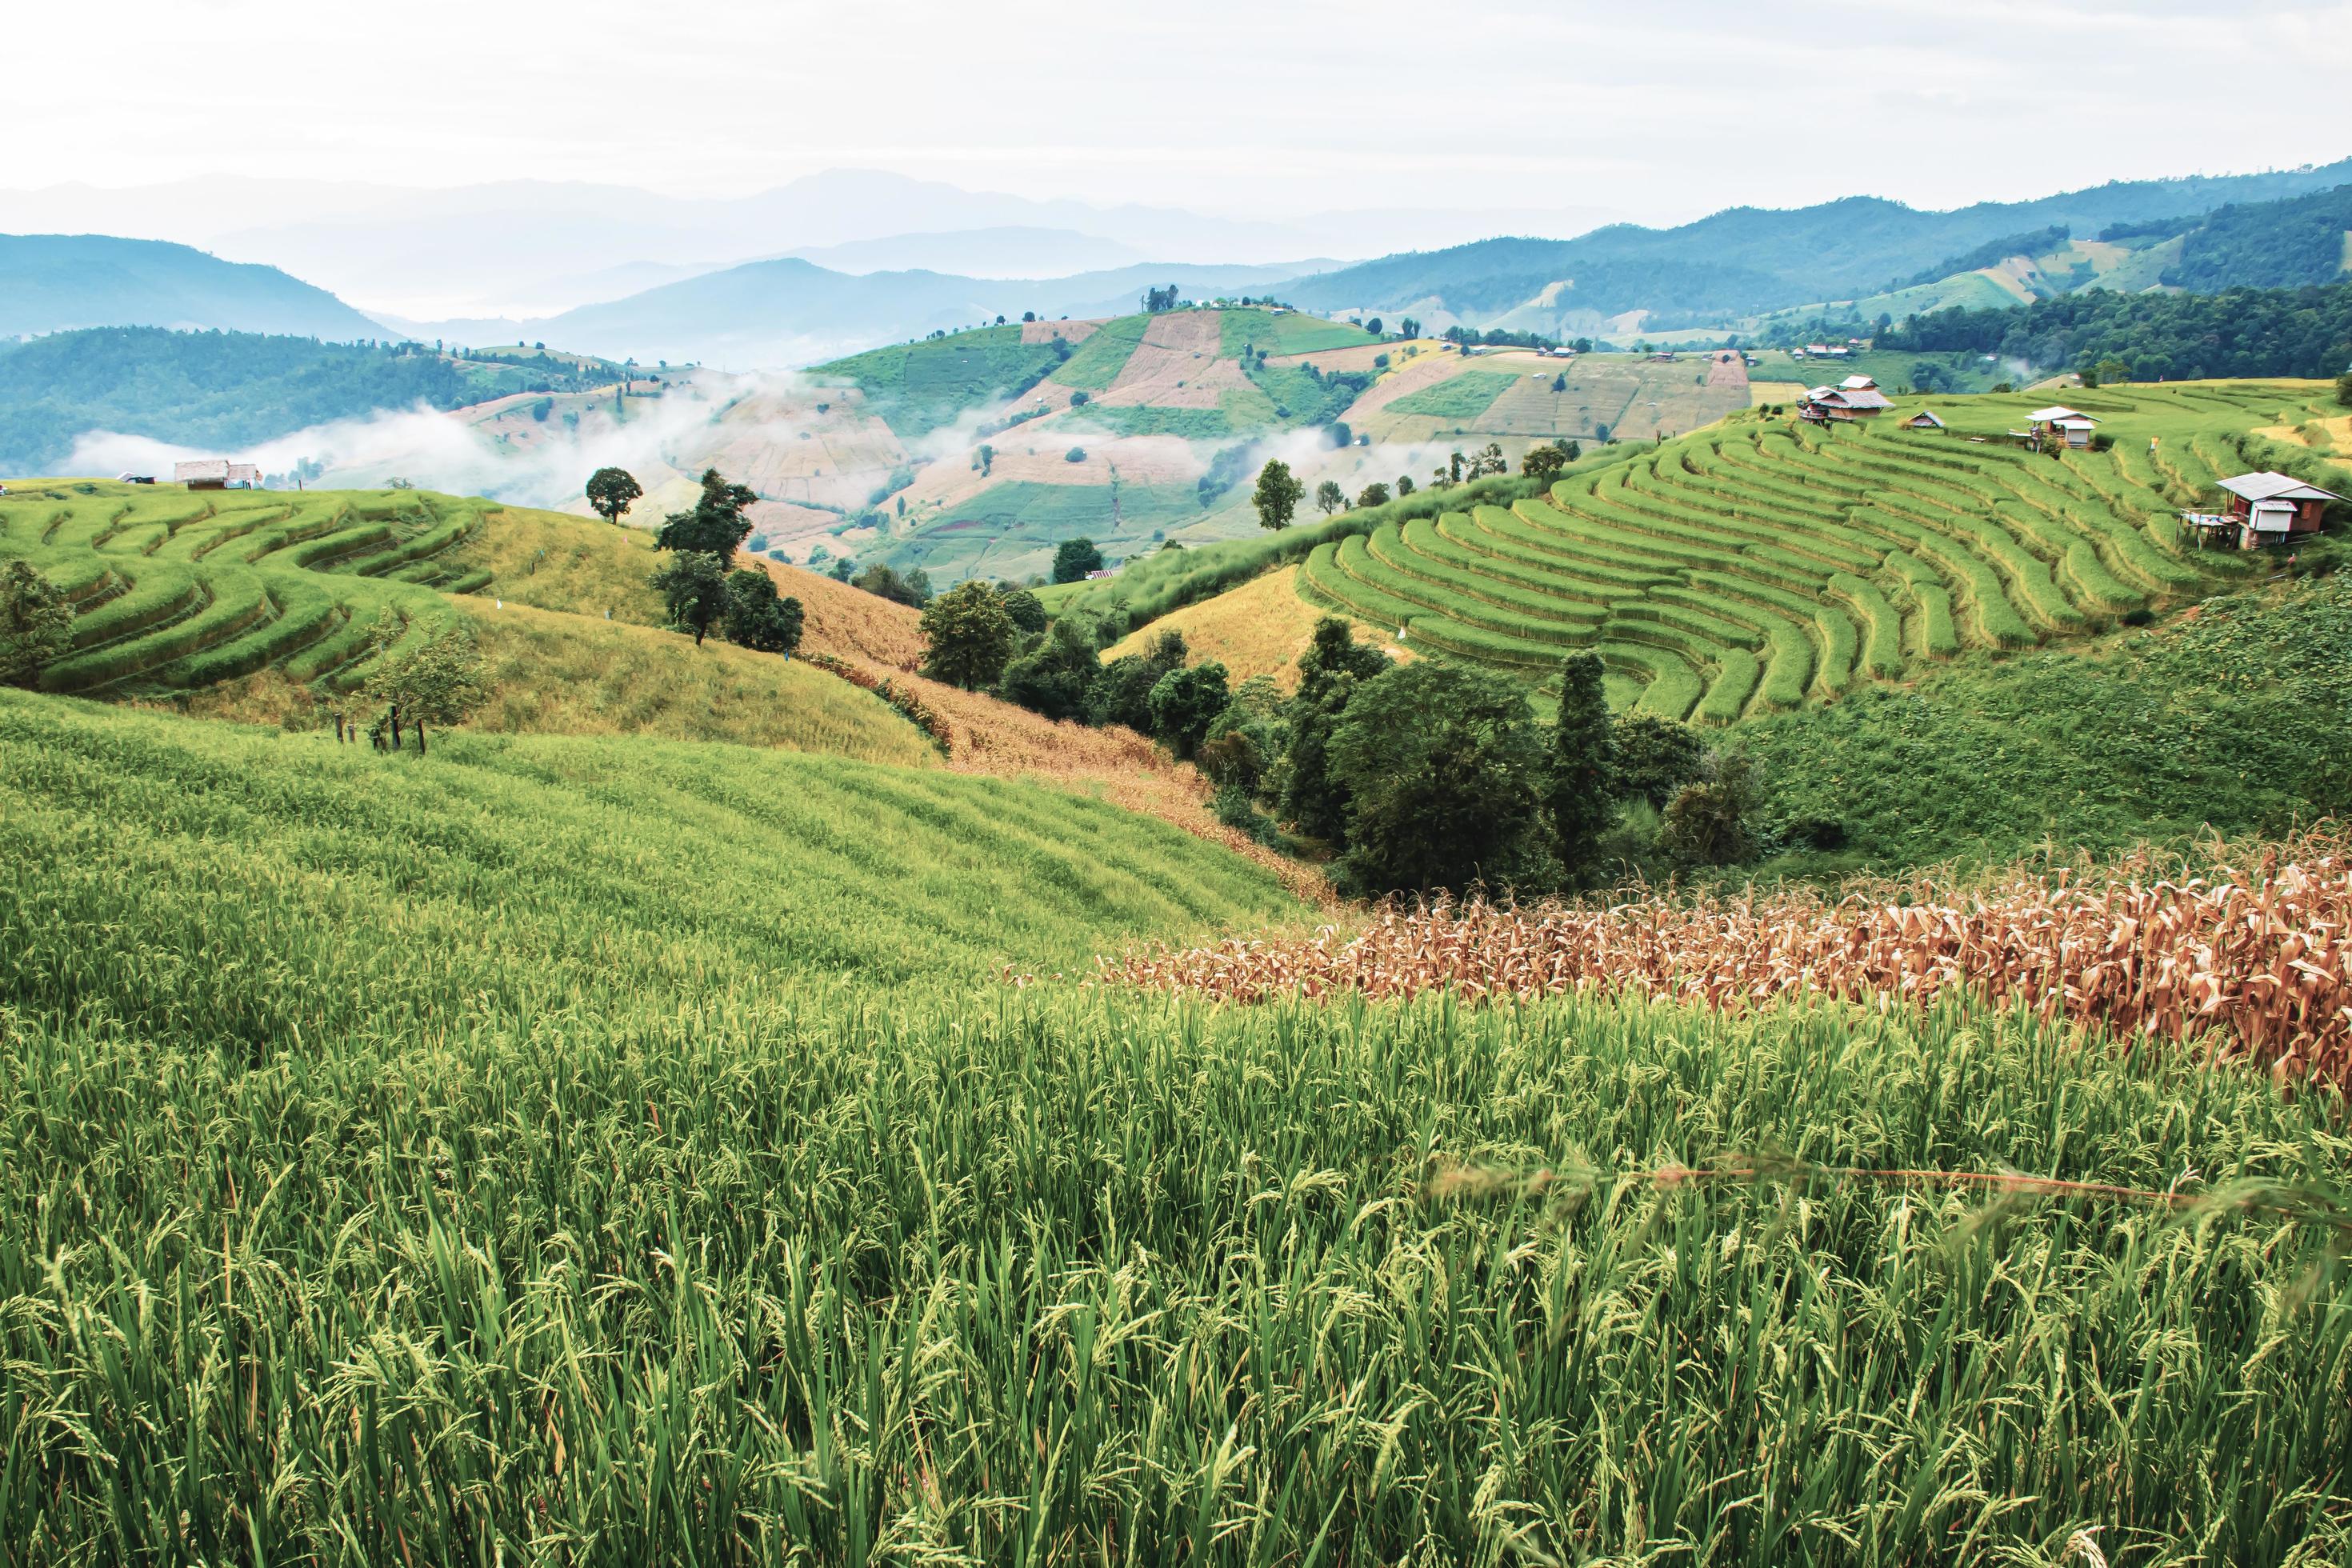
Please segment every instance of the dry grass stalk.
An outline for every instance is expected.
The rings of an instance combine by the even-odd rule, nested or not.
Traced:
[[[1835,900],[1812,892],[1678,900],[1653,897],[1608,908],[1501,907],[1480,900],[1381,910],[1357,935],[1328,928],[1308,939],[1234,940],[1205,948],[1150,951],[1098,962],[1104,980],[1253,1001],[1281,993],[1319,997],[1348,990],[1383,999],[1443,988],[1471,998],[1526,999],[1574,991],[1626,992],[1737,1009],[1801,993],[1876,1004],[1924,1005],[1950,990],[2128,1035],[2176,1042],[2208,1036],[2217,1054],[2252,1059],[2285,1080],[2313,1076],[2352,1089],[2352,839],[2328,830],[2240,856],[2217,844],[2200,864],[2162,868],[2145,855],[2090,873],[2020,869],[1966,891],[1927,885],[1906,900],[1879,889]]]

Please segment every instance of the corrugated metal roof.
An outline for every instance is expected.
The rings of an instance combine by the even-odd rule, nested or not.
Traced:
[[[228,478],[230,465],[226,459],[199,459],[174,463],[173,481],[180,483],[211,479],[225,480]]]
[[[2285,475],[2269,471],[2260,471],[2218,480],[2221,488],[2251,501],[2279,500],[2337,500],[2343,498]]]
[[[2031,412],[2027,417],[2033,422],[2053,422],[2064,419],[2086,417],[2076,411],[2063,405],[2053,405]]]

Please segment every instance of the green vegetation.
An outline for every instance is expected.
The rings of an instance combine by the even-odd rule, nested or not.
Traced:
[[[1137,314],[1107,321],[1083,341],[1051,374],[1055,384],[1090,392],[1106,391],[1118,377],[1150,324],[1150,314]]]
[[[193,447],[239,447],[338,419],[419,405],[447,410],[517,392],[577,392],[616,381],[620,368],[604,362],[548,358],[524,362],[461,354],[417,343],[323,342],[310,338],[235,332],[183,332],[151,327],[109,327],[56,333],[18,343],[0,341],[0,475],[54,473],[68,460],[74,438],[94,428],[135,434]]]
[[[2216,468],[2285,468],[2352,489],[2304,452],[2251,434],[2265,425],[2326,415],[2326,388],[2290,383],[2149,386],[2071,395],[2114,436],[2113,449],[2035,456],[2003,437],[2039,399],[2021,395],[1937,401],[1950,435],[1901,430],[1906,403],[1874,425],[1792,429],[1759,414],[1679,438],[1633,458],[1570,469],[1545,493],[1371,529],[1365,542],[1316,556],[1300,580],[1308,596],[1406,632],[1409,644],[1520,672],[1550,671],[1561,647],[1595,643],[1616,679],[1612,699],[1665,717],[1723,723],[1789,708],[1969,648],[1997,651],[2108,630],[2119,620],[2242,578],[2254,564],[2234,552],[2199,550],[2172,525],[2172,509],[2210,501]]]
[[[1472,422],[1494,402],[1496,397],[1520,379],[1516,374],[1472,369],[1400,398],[1387,405],[1386,413],[1403,416],[1414,415]]]
[[[901,437],[917,437],[1032,388],[1060,363],[1065,346],[1053,340],[1024,344],[1019,325],[995,326],[873,350],[815,367],[811,374],[856,385],[874,411]]]
[[[1376,340],[1363,329],[1303,312],[1246,308],[1227,310],[1220,313],[1221,353],[1227,357],[1294,355],[1362,345]]]
[[[2336,1457],[2352,1444],[2352,1315],[2327,1227],[2292,1217],[2341,1190],[2340,1136],[2326,1101],[2159,1050],[2112,1051],[2021,1016],[1777,1005],[1744,1019],[1633,1002],[1223,1006],[1076,986],[995,987],[999,963],[1048,975],[1126,940],[1288,920],[1302,912],[1239,858],[1108,805],[1038,787],[705,746],[451,736],[421,765],[290,736],[0,693],[0,779],[16,852],[0,860],[0,1290],[8,1300],[1,1537],[29,1562],[348,1559],[642,1562],[872,1561],[890,1541],[975,1561],[1395,1562],[1673,1551],[1725,1563],[2053,1556],[2087,1521],[2117,1562],[2189,1540],[2218,1562],[2331,1561],[2349,1549]],[[1805,1174],[1811,1166],[2001,1173],[2223,1196],[2183,1212],[2091,1192],[2036,1197]],[[1678,1167],[1764,1167],[1754,1180],[1644,1179]]]
[[[457,559],[495,506],[423,492],[190,492],[175,488],[81,481],[13,491],[0,501],[0,557],[22,560],[67,589],[76,612],[70,650],[42,668],[38,683],[47,690],[116,696],[184,691],[276,667],[292,679],[339,690],[356,687],[380,651],[370,637],[387,611],[421,644],[457,614],[437,587],[462,593],[488,582],[488,574]]]
[[[1118,436],[1171,435],[1192,440],[1213,441],[1236,434],[1257,431],[1276,423],[1274,404],[1254,390],[1232,389],[1222,393],[1218,408],[1183,407],[1151,405],[1092,405],[1084,411],[1085,423]]]
[[[2352,687],[2340,651],[2352,645],[2352,579],[2339,574],[2313,583],[2249,590],[2206,601],[2195,619],[2121,634],[2094,651],[2056,650],[1933,671],[1908,689],[1864,686],[1836,704],[1748,723],[1738,735],[1763,768],[1772,816],[1835,820],[1850,847],[1842,857],[1799,858],[1796,868],[1900,868],[1954,858],[1999,864],[2047,843],[2103,853],[2142,841],[2185,843],[2209,826],[2231,834],[2279,834],[2352,800]]]
[[[1878,348],[1893,352],[1961,351],[2046,367],[2088,368],[2105,359],[2119,360],[2141,382],[2226,377],[2331,377],[2343,371],[2352,352],[2352,283],[2323,287],[2234,290],[2214,295],[2089,291],[2001,309],[1939,310],[1906,320],[1877,338]]]

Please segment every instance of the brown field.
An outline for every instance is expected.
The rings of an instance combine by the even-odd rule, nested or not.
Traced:
[[[809,650],[866,662],[893,670],[913,670],[925,655],[919,612],[826,576],[761,559],[756,563],[775,580],[780,595],[800,600],[804,613],[803,646]],[[752,563],[752,557],[738,556],[738,565]]]
[[[1381,412],[1391,403],[1479,364],[1478,361],[1454,354],[1433,353],[1418,357],[1381,380],[1357,399],[1341,417],[1352,426],[1361,428],[1368,418]]]
[[[880,418],[866,412],[855,389],[830,388],[818,391],[753,391],[734,403],[716,423],[693,434],[672,460],[680,473],[696,474],[711,465],[770,500],[859,509],[894,467],[909,459],[906,448]],[[814,406],[820,400],[828,405],[821,415]]]
[[[1706,385],[1710,389],[1727,389],[1736,391],[1744,398],[1748,384],[1748,377],[1744,360],[1736,351],[1715,351],[1708,360]]]
[[[1076,345],[1093,334],[1103,324],[1098,320],[1056,321],[1029,321],[1021,323],[1021,341],[1024,344],[1048,342],[1059,336]]]
[[[1113,384],[1097,400],[1108,406],[1143,405],[1216,409],[1224,392],[1255,390],[1235,361],[1219,357],[1222,340],[1221,314],[1214,311],[1172,311],[1155,317]]]
[[[1608,909],[1470,905],[1384,910],[1352,939],[1329,930],[1311,939],[1234,940],[1194,951],[1148,951],[1100,963],[1107,980],[1253,1001],[1277,994],[1403,996],[1438,988],[1475,999],[1522,1000],[1566,992],[1633,993],[1734,1010],[1768,1006],[1793,994],[1920,1007],[1954,992],[2107,1029],[2125,1038],[2179,1044],[2207,1036],[2212,1056],[2249,1058],[2284,1081],[2310,1078],[2352,1089],[2352,837],[2326,830],[2290,843],[2231,850],[2217,845],[2193,861],[2163,863],[2145,854],[2094,868],[2027,868],[1964,890],[1922,882],[1832,900],[1815,891],[1679,901],[1650,897]]]
[[[1297,566],[1272,572],[1212,598],[1177,610],[1138,629],[1103,651],[1104,660],[1142,652],[1164,629],[1181,632],[1194,660],[1215,659],[1224,664],[1234,685],[1258,674],[1272,676],[1286,693],[1296,689],[1298,679],[1297,660],[1308,646],[1314,626],[1326,612],[1302,600],[1297,590]],[[1402,663],[1416,657],[1374,626],[1352,622],[1358,642],[1380,647]]]
[[[1380,342],[1368,342],[1362,344],[1307,353],[1269,356],[1266,363],[1271,366],[1294,366],[1310,363],[1325,373],[1375,370],[1374,360],[1384,353],[1389,354],[1393,362],[1398,356],[1398,346]]]
[[[963,455],[948,457],[921,468],[906,494],[911,517],[948,514],[993,485],[1017,480],[1058,485],[1108,485],[1114,478],[1126,484],[1184,484],[1195,481],[1205,467],[1188,442],[1172,436],[1113,437],[1070,428],[1057,420],[1024,425],[994,438],[995,457],[985,478]],[[1088,456],[1079,463],[1068,462],[1066,454],[1074,446],[1083,447]]]

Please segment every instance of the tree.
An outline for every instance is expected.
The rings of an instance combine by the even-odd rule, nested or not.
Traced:
[[[1531,447],[1522,457],[1521,471],[1524,476],[1547,486],[1556,479],[1569,460],[1566,450],[1556,443]]]
[[[62,590],[22,560],[11,562],[0,575],[0,684],[30,684],[43,668],[69,650],[72,639],[72,605]]]
[[[1400,321],[1400,332],[1404,339],[1413,339],[1420,336],[1421,324],[1416,319],[1407,316]]]
[[[721,630],[728,640],[749,649],[788,654],[796,648],[803,634],[803,612],[798,598],[780,598],[774,581],[763,569],[745,568],[731,572],[725,580]]]
[[[1587,651],[1567,655],[1563,661],[1561,695],[1545,782],[1545,806],[1567,888],[1589,886],[1597,865],[1599,838],[1609,824],[1615,801],[1616,771],[1614,736],[1604,694],[1602,664],[1599,655]]]
[[[1086,449],[1081,446],[1074,446],[1066,452],[1065,460],[1074,464],[1086,462],[1087,456]]]
[[[1410,475],[1401,475],[1396,481],[1395,493],[1400,499],[1414,494],[1415,483]]]
[[[1053,622],[1034,649],[1006,664],[996,691],[1000,697],[1054,720],[1086,720],[1091,692],[1095,689],[1102,668],[1096,645],[1077,617],[1068,615]]]
[[[1170,628],[1153,639],[1143,654],[1124,656],[1103,666],[1087,697],[1088,720],[1096,725],[1121,725],[1148,733],[1153,728],[1149,697],[1162,676],[1184,667],[1190,653],[1181,634]]]
[[[1761,797],[1761,783],[1752,761],[1744,753],[1736,752],[1719,759],[1713,777],[1685,785],[1667,806],[1659,836],[1659,847],[1679,864],[1695,868],[1728,866],[1752,858],[1756,849],[1751,819]]]
[[[2110,355],[2100,360],[2095,367],[2095,384],[2114,385],[2127,382],[2132,375],[2132,367],[2128,363]]]
[[[1230,703],[1226,668],[1223,663],[1210,659],[1192,668],[1174,669],[1161,676],[1150,691],[1148,705],[1151,733],[1170,745],[1180,760],[1191,760],[1213,723]]]
[[[1355,438],[1351,428],[1343,421],[1335,420],[1326,427],[1327,435],[1332,447],[1343,449],[1354,445]]]
[[[1007,613],[1019,631],[1025,636],[1045,631],[1048,622],[1047,612],[1034,593],[1009,583],[1000,583],[998,589]]]
[[[1327,516],[1348,506],[1345,492],[1335,480],[1326,479],[1318,485],[1316,493],[1316,502],[1319,510]]]
[[[710,553],[725,561],[732,556],[751,530],[746,510],[759,499],[750,488],[726,481],[715,468],[709,468],[701,478],[701,492],[692,510],[668,514],[655,541],[656,549]]]
[[[1091,539],[1083,536],[1063,542],[1057,548],[1054,560],[1052,575],[1055,584],[1082,581],[1094,572],[1103,570],[1104,563],[1101,552]]]
[[[983,443],[977,447],[975,453],[977,464],[984,478],[989,476],[992,470],[992,461],[995,455],[995,448],[991,444]]]
[[[993,585],[974,578],[934,598],[922,613],[921,626],[928,647],[924,672],[932,678],[971,689],[995,682],[1018,645],[1018,630]]]
[[[1609,793],[1619,800],[1643,799],[1661,812],[1684,786],[1705,776],[1708,750],[1699,732],[1691,726],[1648,715],[1629,715],[1614,721],[1612,748],[1613,773]]]
[[[396,751],[404,718],[414,726],[419,756],[426,753],[426,723],[446,726],[463,721],[493,694],[483,660],[468,626],[458,621],[401,656],[388,652],[407,629],[388,605],[380,616],[371,638],[379,655],[363,688],[367,696],[386,704]]]
[[[1561,448],[1567,463],[1572,464],[1580,460],[1582,454],[1581,444],[1573,438],[1563,443]]]
[[[1279,780],[1279,811],[1310,837],[1337,842],[1344,837],[1348,793],[1328,773],[1328,745],[1332,730],[1356,689],[1391,668],[1391,660],[1380,649],[1357,643],[1349,622],[1336,616],[1320,616],[1298,661],[1299,685],[1285,710],[1289,733]]]
[[[1346,850],[1339,862],[1340,880],[1351,892],[1369,895],[1464,889],[1479,879],[1507,884],[1524,869],[1537,823],[1545,758],[1532,712],[1519,688],[1506,678],[1431,660],[1386,671],[1353,693],[1328,743],[1329,773],[1349,792]]]
[[[1556,394],[1565,393],[1567,386],[1564,373],[1555,374],[1549,389]]]
[[[726,608],[727,571],[723,557],[709,552],[681,550],[650,576],[651,586],[662,594],[672,626],[693,633],[698,647]]]
[[[1305,489],[1286,464],[1278,458],[1266,463],[1260,472],[1254,493],[1253,501],[1262,527],[1270,530],[1279,530],[1289,526]]]
[[[1388,485],[1380,481],[1372,481],[1360,492],[1356,503],[1360,509],[1385,505],[1391,498]]]
[[[1376,337],[1381,335],[1383,331],[1383,323],[1381,318],[1373,317],[1364,323],[1364,329],[1368,333]]]
[[[2352,371],[2336,376],[2335,383],[2335,398],[2339,406],[2352,407]]]

